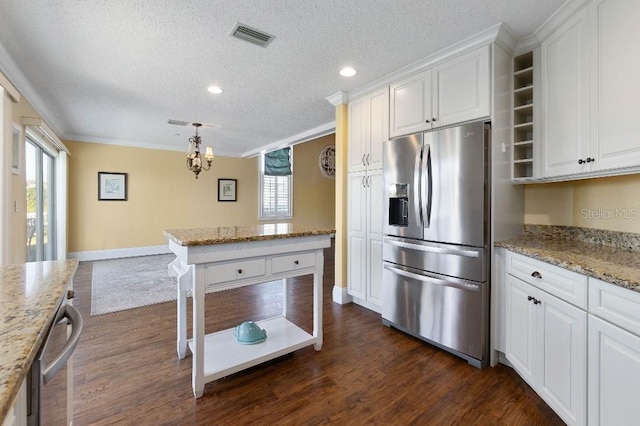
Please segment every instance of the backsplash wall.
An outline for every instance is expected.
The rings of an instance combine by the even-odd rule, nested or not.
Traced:
[[[585,227],[615,231],[640,233],[640,174],[554,183],[529,185],[525,185],[525,224],[533,224]]]

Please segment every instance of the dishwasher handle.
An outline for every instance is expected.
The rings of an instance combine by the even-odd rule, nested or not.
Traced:
[[[385,264],[384,268],[398,275],[428,283],[442,286],[456,288],[461,290],[477,292],[480,291],[480,285],[468,283],[464,283],[454,282],[450,281],[419,274],[407,271]]]
[[[72,327],[72,333],[59,354],[54,358],[52,362],[45,366],[41,371],[43,383],[45,385],[50,382],[60,369],[63,368],[71,356],[77,346],[83,326],[83,319],[79,312],[72,306],[66,303],[63,308],[59,311],[54,321],[54,326],[65,319],[67,319]]]

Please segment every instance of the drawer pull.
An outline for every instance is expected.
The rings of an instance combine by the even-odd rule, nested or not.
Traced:
[[[537,271],[535,271],[530,275],[535,278],[542,279],[542,275]]]
[[[242,274],[243,272],[243,270],[241,269],[239,269],[237,270],[238,274]]]
[[[294,263],[295,265],[299,265],[299,261],[297,260],[295,260]]]
[[[533,301],[534,304],[540,304],[541,302],[533,297],[532,296],[528,296],[528,301]]]

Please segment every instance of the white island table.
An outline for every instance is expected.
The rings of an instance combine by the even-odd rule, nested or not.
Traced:
[[[180,359],[185,358],[188,346],[192,354],[192,387],[196,398],[203,396],[204,384],[310,345],[320,351],[323,342],[322,327],[322,313],[323,249],[330,246],[333,229],[302,226],[285,223],[250,226],[168,230],[164,232],[171,250],[177,257],[169,266],[169,274],[177,277],[177,352]],[[267,341],[253,345],[242,345],[237,342],[231,329],[205,335],[205,293],[214,292],[281,279],[286,287],[286,278],[313,274],[313,334],[307,333],[286,318],[286,299],[281,316],[257,322],[267,333]],[[194,334],[190,340],[187,336],[187,319],[186,300],[189,289],[193,297],[192,329]]]

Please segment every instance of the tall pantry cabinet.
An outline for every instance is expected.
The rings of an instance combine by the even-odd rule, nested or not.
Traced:
[[[347,228],[348,248],[348,293],[356,303],[378,312],[381,310],[382,280],[382,242],[383,202],[382,148],[384,143],[389,137],[389,96],[388,87],[349,102],[348,112],[349,128],[348,155],[348,224]]]

